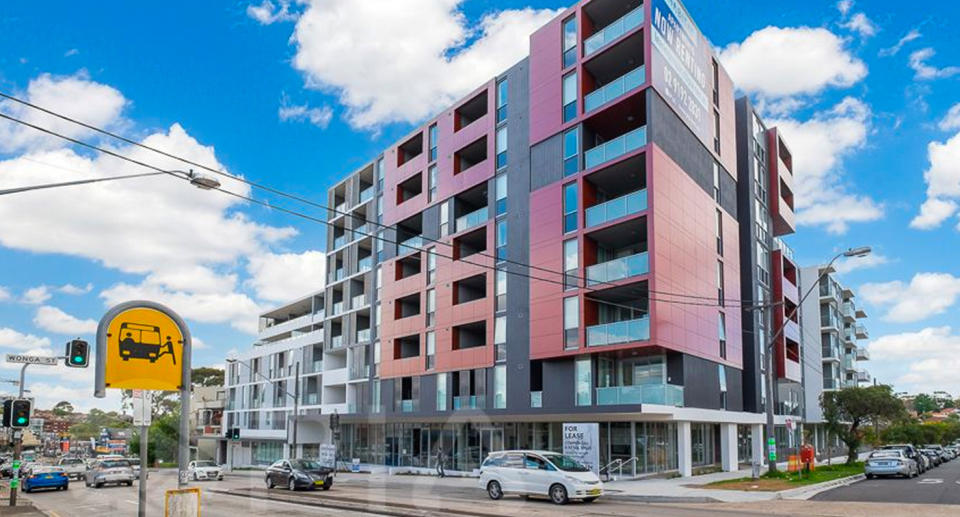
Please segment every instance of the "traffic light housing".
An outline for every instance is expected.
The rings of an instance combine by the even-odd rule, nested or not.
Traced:
[[[230,438],[233,440],[240,440],[240,428],[231,428],[230,433]]]
[[[9,428],[10,426],[12,410],[12,399],[8,399],[3,401],[3,409],[2,428]]]
[[[76,339],[66,343],[66,366],[76,368],[86,368],[89,364],[89,344],[83,340]]]
[[[16,399],[11,401],[10,422],[10,427],[16,429],[28,428],[30,424],[31,409],[32,405],[30,401],[26,399]]]

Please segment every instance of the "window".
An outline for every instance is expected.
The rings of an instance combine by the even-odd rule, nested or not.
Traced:
[[[506,407],[506,394],[507,390],[506,375],[506,365],[498,365],[494,367],[494,408],[501,409]]]
[[[436,294],[435,289],[428,289],[426,295],[426,311],[425,322],[427,327],[432,327],[435,323],[436,301]]]
[[[437,378],[436,404],[438,412],[447,410],[447,395],[448,373],[438,373]]]
[[[717,253],[721,256],[723,256],[723,226],[722,213],[720,210],[716,210],[716,243]]]
[[[769,228],[766,208],[759,200],[755,199],[756,220],[757,234],[757,239],[763,242],[767,242],[769,237],[768,234]]]
[[[505,79],[497,83],[496,92],[496,121],[498,124],[506,120],[507,116],[508,90],[508,81]]]
[[[506,361],[506,316],[498,316],[495,320],[494,333],[495,355],[495,361]]]
[[[377,198],[377,220],[378,224],[382,223],[383,211],[383,196],[380,194]]]
[[[507,127],[500,127],[496,133],[496,168],[499,170],[507,165]]]
[[[436,340],[434,331],[428,331],[426,334],[426,361],[425,368],[428,370],[433,369],[435,366]]]
[[[376,165],[376,171],[377,179],[378,191],[383,191],[384,174],[385,176],[384,165],[384,160],[382,157],[377,160]]]
[[[579,299],[575,296],[564,298],[563,305],[564,337],[564,344],[565,348],[575,348],[579,347]]]
[[[507,302],[506,294],[507,292],[507,274],[505,270],[497,269],[495,277],[495,293],[496,297],[495,302],[495,311],[501,312],[506,310]]]
[[[563,145],[563,164],[564,176],[566,176],[577,173],[580,167],[579,158],[579,131],[577,127],[569,130],[564,134]]]
[[[575,364],[575,397],[577,406],[588,406],[592,404],[592,379],[591,360],[589,356],[588,357],[578,358]]]
[[[437,191],[437,180],[438,170],[437,165],[431,165],[428,169],[428,197],[427,199],[428,203],[434,201],[436,197]]]
[[[717,265],[717,283],[718,303],[721,307],[725,305],[724,282],[723,262],[718,260]]]
[[[712,60],[713,80],[713,101],[715,106],[719,106],[719,69],[718,62],[714,59]]]
[[[768,251],[764,245],[759,242],[756,244],[757,248],[757,257],[758,279],[759,283],[763,285],[769,285],[770,278],[769,267],[770,260]]]
[[[726,329],[725,314],[722,312],[718,312],[718,328],[719,350],[721,359],[726,359],[727,355],[726,350],[727,340],[726,333]]]
[[[436,123],[429,127],[428,132],[428,146],[429,144],[428,162],[436,161],[437,157],[437,146],[438,148],[437,138],[438,132]]]
[[[564,262],[564,289],[574,289],[578,287],[578,273],[579,269],[578,250],[578,239],[571,239],[563,242]]]
[[[495,177],[496,212],[496,216],[502,215],[506,212],[507,206],[507,178],[506,174],[502,174]]]
[[[436,247],[431,247],[426,251],[427,259],[427,273],[426,277],[427,285],[434,283],[435,277],[437,264]]]
[[[714,198],[717,203],[721,202],[720,170],[718,162],[713,162],[713,176],[714,194]]]
[[[577,80],[577,73],[573,72],[563,77],[562,90],[563,116],[563,122],[567,122],[575,118],[577,114],[577,97],[578,93]]]
[[[714,110],[715,135],[714,142],[714,149],[718,156],[721,152],[720,139],[720,115],[718,110]]]
[[[440,235],[445,237],[448,233],[449,221],[449,205],[447,202],[443,202],[440,206]]]
[[[571,17],[563,22],[563,69],[573,65],[577,59],[577,30],[576,17]]]
[[[563,227],[564,234],[578,229],[578,193],[577,184],[574,182],[563,186],[563,208],[564,212]]]
[[[496,257],[498,261],[503,261],[507,259],[507,219],[501,219],[496,222]]]

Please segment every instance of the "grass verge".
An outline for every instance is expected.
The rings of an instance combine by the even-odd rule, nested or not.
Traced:
[[[741,478],[716,482],[700,486],[704,488],[749,491],[781,491],[834,480],[864,473],[864,464],[859,462],[852,465],[841,464],[826,466],[818,466],[814,471],[807,473],[790,473],[779,471],[762,475],[759,479],[747,478]]]

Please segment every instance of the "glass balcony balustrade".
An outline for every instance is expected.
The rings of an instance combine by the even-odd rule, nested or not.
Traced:
[[[592,326],[586,328],[586,338],[587,346],[604,346],[639,341],[649,340],[650,336],[649,317],[645,316],[639,318]]]
[[[482,409],[484,405],[484,397],[474,395],[472,396],[461,396],[453,397],[453,410],[468,409]]]
[[[625,155],[642,147],[647,144],[646,131],[646,127],[643,126],[622,135],[586,151],[585,156],[585,167],[588,169],[596,167]]]
[[[610,24],[584,41],[584,56],[588,56],[596,52],[623,35],[643,24],[644,18],[644,6],[641,5]]]
[[[596,388],[596,405],[653,404],[681,407],[684,405],[684,387],[668,384],[650,384],[649,385],[617,386]]]
[[[586,268],[587,285],[590,286],[602,283],[612,282],[639,275],[649,273],[649,260],[647,251],[637,254],[597,264]]]
[[[584,111],[588,113],[602,106],[626,93],[639,87],[645,80],[645,66],[640,66],[615,79],[609,83],[585,96],[584,99]]]
[[[374,190],[373,186],[370,186],[360,192],[359,197],[359,203],[361,204],[373,198],[374,194]]]
[[[418,235],[407,239],[401,242],[399,248],[398,253],[403,254],[409,253],[417,250],[423,247],[423,240],[422,236]]]
[[[647,191],[644,189],[605,202],[585,209],[585,223],[587,228],[598,226],[629,215],[635,214],[647,209]]]
[[[530,393],[530,402],[531,408],[542,408],[542,391],[534,391]]]
[[[484,224],[488,219],[488,211],[486,206],[456,219],[456,232],[460,232]]]

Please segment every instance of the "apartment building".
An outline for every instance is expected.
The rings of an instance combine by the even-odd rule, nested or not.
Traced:
[[[867,316],[866,312],[856,306],[854,291],[839,282],[835,270],[822,266],[813,266],[800,269],[802,292],[814,289],[801,308],[805,388],[805,418],[810,441],[816,445],[818,451],[823,451],[826,443],[820,399],[821,393],[849,387],[854,387],[871,382],[871,377],[864,364],[869,358],[869,350],[858,345],[858,341],[868,339],[868,333],[863,322]]]
[[[191,430],[190,445],[193,459],[212,460],[221,465],[226,462],[226,443],[222,426],[223,413],[226,405],[226,389],[222,386],[193,386],[191,393],[191,409],[189,426]]]
[[[530,55],[421,125],[329,190],[328,277],[324,318],[309,321],[323,355],[321,413],[335,406],[340,417],[339,455],[373,465],[430,469],[441,447],[449,459],[447,469],[475,470],[488,451],[506,448],[562,449],[562,423],[598,423],[600,464],[623,460],[626,474],[671,471],[690,476],[695,468],[717,464],[729,470],[763,456],[765,332],[782,324],[787,328],[775,344],[778,424],[800,417],[802,377],[799,322],[787,316],[798,302],[798,271],[788,248],[774,237],[793,233],[792,157],[777,128],[766,128],[745,101],[735,101],[732,82],[683,5],[677,0],[582,0],[530,36]],[[780,300],[767,314],[752,306]],[[303,416],[322,425],[323,417]]]

